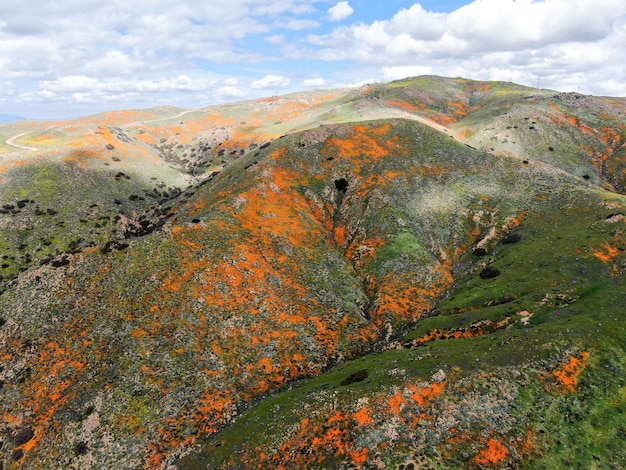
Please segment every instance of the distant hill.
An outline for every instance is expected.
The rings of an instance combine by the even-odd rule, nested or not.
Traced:
[[[626,100],[526,88],[515,84],[426,76],[351,89],[308,92],[191,110],[168,107],[113,112],[72,120],[41,123],[29,121],[0,126],[0,459],[4,468],[236,468],[623,468],[626,464],[624,430],[626,359]]]
[[[25,120],[28,119],[20,116],[11,115],[7,114],[0,114],[0,123],[9,123],[15,121]]]

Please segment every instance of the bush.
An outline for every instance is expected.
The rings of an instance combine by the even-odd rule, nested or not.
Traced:
[[[362,369],[350,375],[344,379],[341,383],[341,385],[347,385],[365,380],[368,376],[368,374],[367,369]]]
[[[15,440],[16,446],[19,446],[24,444],[30,441],[34,436],[34,431],[32,428],[25,426],[20,429],[15,436]]]
[[[347,190],[349,184],[348,182],[345,178],[341,178],[334,181],[335,188],[340,192],[346,194]]]
[[[79,441],[74,444],[73,450],[75,455],[77,456],[86,454],[88,450],[88,448],[87,444],[83,441]]]
[[[481,279],[487,279],[494,278],[500,275],[501,273],[499,269],[489,266],[488,266],[482,270],[479,275]]]
[[[481,257],[485,256],[487,253],[487,251],[483,248],[475,248],[472,252],[474,256]]]
[[[504,237],[502,241],[503,244],[513,244],[519,242],[521,239],[521,235],[517,232],[513,232]]]

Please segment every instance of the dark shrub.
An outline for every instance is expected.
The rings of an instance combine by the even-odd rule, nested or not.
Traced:
[[[503,238],[502,243],[505,244],[511,244],[518,243],[521,239],[521,235],[517,232],[512,232]]]
[[[482,270],[479,275],[481,279],[487,279],[494,278],[500,275],[502,273],[498,269],[491,266],[488,266]]]
[[[66,257],[68,256],[63,256],[60,258],[54,259],[51,264],[52,264],[53,267],[61,267],[66,266],[70,264],[70,260]]]
[[[347,190],[349,184],[348,182],[345,178],[341,178],[334,181],[335,188],[340,192],[346,194]]]
[[[27,426],[20,428],[15,437],[15,441],[17,447],[28,442],[34,437],[34,430],[31,428]]]
[[[365,380],[368,376],[368,374],[367,369],[362,369],[350,375],[344,379],[341,383],[341,385],[347,385]]]
[[[87,444],[83,441],[79,441],[74,444],[73,450],[75,455],[77,456],[86,454],[88,450],[88,448]]]
[[[472,251],[473,255],[474,255],[478,257],[482,257],[486,255],[487,253],[487,251],[483,248],[476,248]]]

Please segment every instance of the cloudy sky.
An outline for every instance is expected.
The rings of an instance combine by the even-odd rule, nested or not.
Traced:
[[[65,118],[115,109],[140,108],[166,104],[189,108],[317,88],[345,87],[427,74],[508,81],[534,86],[599,95],[626,96],[626,1],[614,0],[354,0],[1,0],[0,25],[0,113],[39,118]]]

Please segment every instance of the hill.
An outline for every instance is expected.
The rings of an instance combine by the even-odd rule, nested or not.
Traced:
[[[534,90],[512,84],[420,77],[348,90],[318,91],[188,111],[169,107],[101,114],[64,122],[20,122],[0,126],[1,277],[0,322],[2,460],[5,468],[371,468],[452,467],[619,467],[626,464],[624,449],[625,289],[626,100]]]
[[[25,120],[26,118],[19,116],[7,114],[0,114],[0,123],[9,123],[14,121]]]

